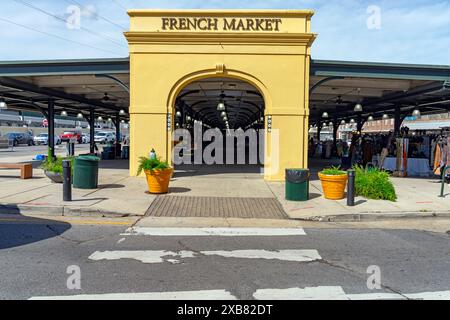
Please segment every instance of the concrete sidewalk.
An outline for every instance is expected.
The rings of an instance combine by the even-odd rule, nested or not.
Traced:
[[[310,200],[305,202],[297,202],[287,201],[284,199],[285,187],[285,183],[267,183],[282,205],[285,211],[291,219],[297,219],[315,221],[366,221],[384,219],[413,218],[430,217],[450,217],[450,187],[446,185],[446,189],[447,197],[443,198],[438,197],[441,185],[439,181],[431,178],[427,179],[405,178],[392,178],[398,198],[396,202],[380,200],[371,200],[360,197],[355,197],[355,207],[348,207],[346,199],[336,201],[324,199],[320,180],[313,179],[310,183]]]
[[[216,167],[202,166],[178,168],[172,181],[170,189],[171,195],[190,197],[268,198],[277,199],[290,219],[316,221],[365,221],[386,219],[434,217],[450,217],[450,195],[445,198],[439,198],[440,185],[437,179],[392,178],[398,195],[398,202],[379,201],[356,198],[356,207],[346,207],[346,200],[335,201],[327,200],[323,197],[320,183],[314,171],[312,175],[310,190],[311,199],[306,202],[289,202],[284,199],[284,183],[265,183],[258,167],[240,166],[226,166]],[[112,216],[117,217],[130,216],[143,217],[156,197],[147,193],[146,179],[129,177],[128,161],[116,160],[114,161],[102,161],[99,176],[99,188],[95,190],[85,190],[73,189],[73,202],[62,202],[62,185],[51,183],[40,169],[34,169],[34,178],[30,180],[18,180],[18,171],[0,170],[0,213],[13,214],[23,213],[84,216]],[[450,187],[446,185],[446,194],[450,193]]]
[[[99,188],[95,190],[87,190],[73,189],[73,202],[62,202],[62,185],[52,183],[45,175],[42,169],[34,169],[34,178],[29,180],[21,180],[17,178],[18,171],[0,171],[0,213],[19,213],[26,212],[62,215],[102,215],[125,216],[143,216],[155,197],[145,193],[147,182],[143,179],[136,179],[129,177],[127,161],[116,160],[114,161],[101,161],[101,168],[99,174]]]

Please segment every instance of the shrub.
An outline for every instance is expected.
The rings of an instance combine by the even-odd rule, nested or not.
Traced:
[[[57,157],[55,160],[50,157],[47,157],[47,159],[43,161],[40,167],[43,170],[52,172],[62,174],[63,170],[62,164],[63,160],[70,160],[71,162],[71,167],[73,171],[74,163],[74,157],[70,157],[66,158],[62,157]]]
[[[63,169],[62,164],[63,160],[70,160],[71,162],[71,167],[73,172],[74,162],[75,157],[56,157],[56,159],[53,159],[51,150],[49,147],[47,159],[43,161],[40,167],[42,169],[45,171],[62,174],[63,173]]]
[[[140,157],[139,161],[138,172],[137,170],[137,175],[141,174],[144,169],[146,171],[163,170],[171,168],[167,161],[162,161],[158,158],[152,159],[145,157]]]
[[[356,195],[364,197],[368,199],[396,201],[397,199],[395,189],[392,183],[389,178],[389,174],[385,171],[381,170],[377,168],[365,168],[361,166],[354,167],[356,172],[355,187]]]
[[[346,175],[347,173],[347,172],[340,169],[340,167],[332,166],[334,167],[327,168],[322,170],[321,173],[325,175]]]

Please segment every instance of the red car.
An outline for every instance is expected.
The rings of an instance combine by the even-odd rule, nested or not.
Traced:
[[[60,135],[60,140],[63,142],[67,142],[71,140],[73,138],[75,138],[78,143],[82,143],[82,136],[81,132],[69,131],[68,132],[64,132],[64,133]]]

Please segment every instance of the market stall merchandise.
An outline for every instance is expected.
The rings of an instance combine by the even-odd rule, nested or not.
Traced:
[[[430,176],[431,171],[428,163],[428,159],[422,158],[407,158],[407,165],[406,172],[407,176],[417,176],[426,177]],[[383,169],[393,172],[397,170],[397,158],[393,157],[386,157],[382,166]],[[403,173],[403,164],[400,169]],[[402,160],[402,164],[404,163]]]

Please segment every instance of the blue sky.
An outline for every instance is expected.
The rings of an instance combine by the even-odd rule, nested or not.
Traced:
[[[123,57],[128,55],[126,42],[122,32],[128,28],[129,20],[125,8],[265,8],[288,9],[314,9],[316,13],[312,21],[313,32],[319,35],[313,46],[312,55],[313,59],[390,62],[450,65],[450,1],[428,0],[382,0],[378,1],[334,0],[307,0],[293,1],[263,0],[192,0],[150,1],[128,0],[1,0],[0,5],[0,38],[2,42],[0,49],[0,60],[72,59],[88,58]],[[79,6],[81,13],[81,29],[69,29],[63,20],[67,18],[67,11],[70,5]],[[44,10],[56,16],[52,18],[37,9]],[[37,8],[29,8],[24,3],[31,4]]]

